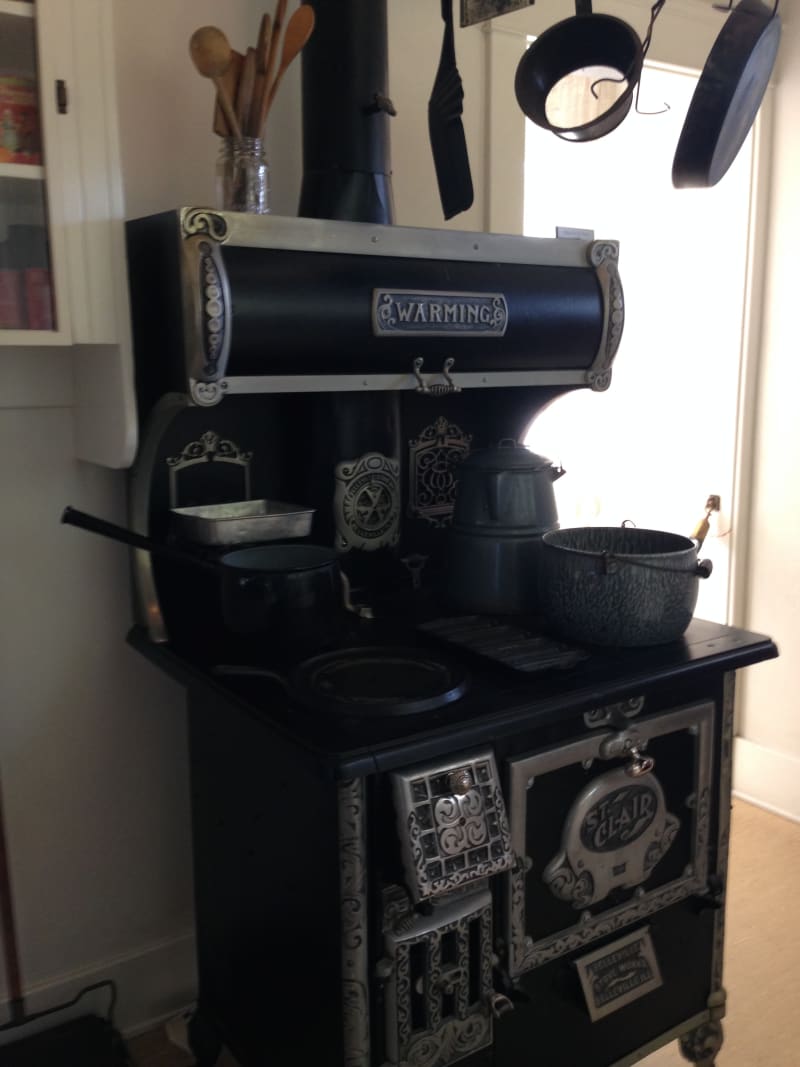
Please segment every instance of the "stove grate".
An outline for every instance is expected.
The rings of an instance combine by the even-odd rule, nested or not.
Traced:
[[[533,673],[553,668],[568,669],[589,656],[587,651],[554,640],[532,628],[501,618],[489,616],[470,615],[436,619],[419,625],[420,630],[459,648],[465,649],[518,671]]]

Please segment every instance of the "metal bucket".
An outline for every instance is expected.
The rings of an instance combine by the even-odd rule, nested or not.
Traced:
[[[604,646],[649,646],[680,639],[692,619],[699,590],[699,580],[711,574],[711,561],[697,561],[698,542],[678,534],[636,528],[581,527],[548,532],[543,535],[539,583],[539,605],[547,627],[562,638]]]

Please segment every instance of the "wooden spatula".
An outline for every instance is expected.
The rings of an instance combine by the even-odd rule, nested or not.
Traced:
[[[268,94],[262,104],[257,136],[263,136],[267,117],[274,100],[281,81],[287,69],[303,48],[310,37],[315,25],[315,13],[310,4],[303,4],[296,9],[287,23],[279,67],[274,79],[269,87]]]

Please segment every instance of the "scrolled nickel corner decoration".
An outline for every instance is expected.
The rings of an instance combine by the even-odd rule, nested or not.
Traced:
[[[342,1005],[345,1067],[368,1067],[370,1060],[367,901],[368,880],[366,854],[366,808],[363,779],[352,779],[341,783],[338,790],[338,825],[340,856],[340,901],[341,925]]]
[[[189,468],[208,463],[221,463],[237,469],[241,473],[242,486],[240,491],[243,495],[242,499],[249,500],[251,495],[250,464],[253,455],[252,451],[244,451],[235,441],[221,437],[215,431],[207,430],[199,438],[184,445],[179,454],[166,457],[166,463],[169,475],[169,485],[170,507],[177,507],[180,501],[179,484],[179,476]]]
[[[224,377],[230,348],[231,320],[231,300],[228,280],[219,247],[228,235],[227,221],[223,215],[204,209],[184,209],[181,213],[182,254],[186,266],[184,278],[197,280],[184,288],[184,304],[188,312],[188,321],[191,325],[187,339],[186,361],[189,372],[189,391],[192,402],[199,407],[216,406],[224,397],[227,387]]]
[[[586,383],[595,391],[604,391],[609,387],[611,380],[611,366],[618,350],[624,326],[624,295],[618,269],[619,247],[616,241],[595,241],[589,247],[587,254],[588,262],[594,267],[601,291],[604,309],[602,334],[594,362],[586,374]]]
[[[182,210],[180,216],[182,235],[183,239],[200,235],[205,235],[217,241],[224,241],[228,235],[228,226],[224,215],[205,208],[188,208]]]
[[[189,393],[193,403],[199,407],[211,407],[217,405],[225,396],[227,389],[227,382],[205,382],[191,378]]]

